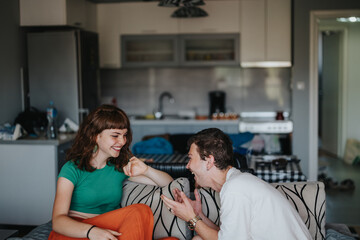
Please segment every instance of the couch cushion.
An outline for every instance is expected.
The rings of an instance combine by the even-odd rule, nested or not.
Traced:
[[[201,198],[202,206],[202,210],[205,216],[208,218],[217,225],[221,224],[220,223],[220,198],[218,193],[212,189],[210,188],[201,188],[197,190],[199,190],[199,194]]]
[[[286,197],[294,208],[298,211],[300,216],[308,228],[313,239],[325,239],[325,195],[324,184],[321,182],[288,182],[286,183],[271,183],[276,189]],[[199,191],[201,198],[203,213],[211,220],[219,226],[219,219],[220,201],[219,194],[213,190],[206,188],[201,188]]]
[[[274,187],[284,195],[298,212],[305,224],[308,228],[313,239],[325,239],[325,212],[326,208],[325,199],[325,193],[324,186],[323,182],[288,182],[286,183],[271,183]]]
[[[191,231],[187,228],[187,223],[179,218],[175,217],[167,208],[164,204],[160,197],[163,194],[171,199],[174,199],[172,191],[173,189],[177,188],[184,192],[189,198],[190,194],[189,180],[186,178],[177,178],[168,185],[164,187],[160,187],[154,186],[135,183],[130,181],[126,181],[123,186],[123,197],[121,202],[121,206],[124,207],[136,203],[143,203],[148,205],[152,209],[154,216],[154,239],[170,236],[176,237],[180,239],[191,239]]]

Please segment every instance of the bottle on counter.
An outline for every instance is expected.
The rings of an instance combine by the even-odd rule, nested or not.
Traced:
[[[56,139],[57,137],[57,127],[56,122],[57,114],[57,110],[55,106],[53,101],[50,101],[48,106],[46,110],[47,110],[47,118],[48,122],[47,131],[47,138],[50,139]]]

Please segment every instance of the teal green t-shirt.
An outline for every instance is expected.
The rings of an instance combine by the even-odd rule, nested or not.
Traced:
[[[73,161],[68,161],[62,168],[58,176],[59,177],[63,177],[71,181],[74,185],[74,189],[71,201],[70,210],[86,213],[97,214],[102,214],[117,209],[121,201],[123,181],[129,177],[122,172],[117,171],[113,165],[107,165],[101,169],[97,169],[92,172],[85,171],[78,168]]]

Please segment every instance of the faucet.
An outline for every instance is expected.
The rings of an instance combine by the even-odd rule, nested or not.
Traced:
[[[158,111],[154,113],[156,114],[154,114],[156,119],[162,119],[164,117],[163,110],[163,100],[165,97],[169,98],[169,102],[174,104],[175,100],[170,92],[165,91],[164,93],[163,91],[159,97],[158,110]]]

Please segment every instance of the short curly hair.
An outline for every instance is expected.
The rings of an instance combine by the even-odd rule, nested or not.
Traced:
[[[189,149],[193,143],[197,146],[197,150],[200,156],[200,159],[205,160],[205,157],[209,157],[209,154],[213,156],[215,160],[214,163],[217,168],[221,170],[225,170],[230,166],[234,166],[233,153],[233,149],[232,142],[228,135],[223,132],[217,128],[209,128],[201,131],[190,137],[187,143]]]

